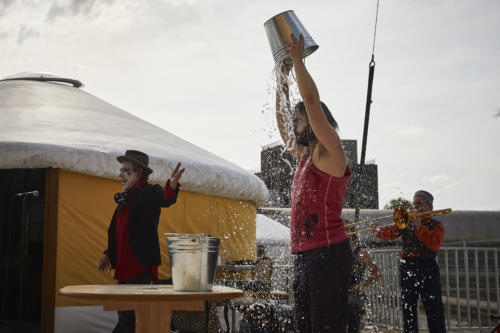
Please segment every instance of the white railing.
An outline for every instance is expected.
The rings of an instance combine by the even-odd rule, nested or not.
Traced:
[[[443,302],[446,320],[447,329],[454,331],[480,331],[489,332],[496,325],[496,320],[492,320],[491,315],[500,315],[500,248],[494,247],[443,247],[438,253],[437,259],[440,269]],[[366,290],[368,299],[367,310],[364,319],[365,324],[399,330],[402,329],[402,318],[400,297],[399,264],[399,248],[379,249],[370,250],[371,255],[382,271],[382,279]],[[289,295],[293,295],[292,287],[293,273],[293,258],[287,256],[280,259],[275,263],[273,275],[273,289],[288,291]],[[420,304],[419,309],[419,326],[422,331],[427,330],[424,308]],[[294,302],[290,296],[289,303]]]
[[[484,247],[443,247],[438,253],[437,259],[440,269],[443,302],[448,330],[473,331],[488,331],[495,326],[495,322],[491,320],[491,315],[498,315],[500,311],[500,302],[499,249]],[[395,329],[402,329],[399,271],[399,249],[381,249],[371,251],[373,258],[381,268],[382,274],[382,280],[367,290],[368,302],[365,321],[373,325]],[[423,330],[427,330],[424,309],[419,305],[419,327]]]

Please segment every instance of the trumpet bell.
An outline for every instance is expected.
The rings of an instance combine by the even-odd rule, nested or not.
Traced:
[[[404,229],[408,226],[409,222],[409,216],[408,211],[401,206],[399,206],[395,208],[393,215],[394,222],[396,226],[400,229]]]

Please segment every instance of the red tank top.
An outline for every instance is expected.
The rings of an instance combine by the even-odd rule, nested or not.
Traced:
[[[345,230],[343,219],[341,217],[343,202],[351,172],[348,166],[343,177],[334,177],[320,170],[313,164],[311,155],[306,155],[300,161],[295,174],[294,179],[292,193],[291,230],[291,251],[295,253],[307,250],[337,243],[345,240],[348,236]]]

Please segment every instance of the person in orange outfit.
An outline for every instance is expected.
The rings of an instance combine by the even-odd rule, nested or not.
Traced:
[[[420,295],[426,313],[428,326],[430,333],[446,332],[446,330],[442,300],[439,268],[435,259],[437,253],[443,242],[445,230],[441,222],[429,217],[412,219],[408,227],[400,230],[396,224],[380,228],[376,232],[376,237],[383,240],[392,240],[401,237],[402,241],[402,249],[400,255],[400,280],[402,296],[403,332],[408,333],[418,332],[418,322],[417,303]],[[413,212],[433,211],[433,196],[427,191],[420,190],[415,193],[413,200]]]

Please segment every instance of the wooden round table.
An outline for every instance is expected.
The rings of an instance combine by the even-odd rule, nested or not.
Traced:
[[[103,311],[119,311],[134,310],[136,319],[136,333],[150,333],[170,332],[171,324],[171,316],[173,310],[191,311],[205,311],[205,301],[236,298],[243,295],[243,291],[238,289],[220,286],[214,286],[212,291],[202,292],[175,292],[172,285],[123,285],[86,285],[68,286],[59,290],[59,296],[77,299],[91,300],[103,305]]]

